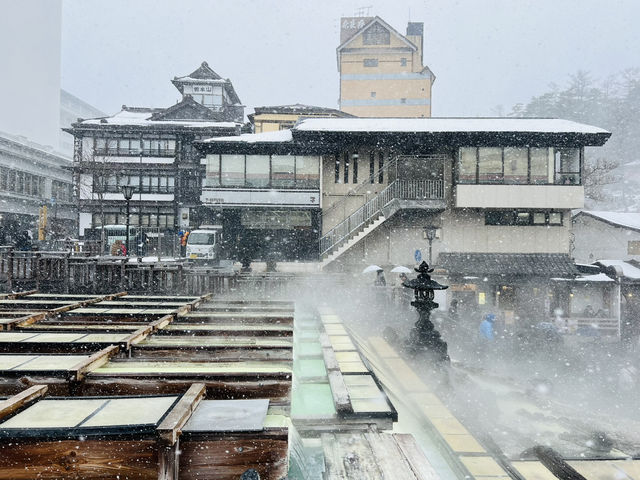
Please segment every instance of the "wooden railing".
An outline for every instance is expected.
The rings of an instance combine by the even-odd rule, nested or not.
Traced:
[[[131,262],[127,257],[89,257],[75,256],[68,252],[47,252],[19,251],[6,247],[0,247],[0,284],[6,292],[21,290],[36,289],[43,292],[62,293],[107,293],[117,289],[135,293],[179,294],[198,295],[209,293],[223,293],[237,288],[239,277],[236,273],[195,265],[183,260],[171,262]]]

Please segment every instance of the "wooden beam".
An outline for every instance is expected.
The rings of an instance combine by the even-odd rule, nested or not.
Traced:
[[[1,419],[21,408],[27,404],[45,395],[48,389],[47,385],[35,385],[11,397],[4,401],[0,402],[0,419]]]
[[[103,301],[107,301],[127,294],[124,292],[117,292],[119,293],[107,295],[78,302],[53,309],[40,313],[24,317],[17,318],[11,323],[20,327],[24,327],[40,321],[74,309],[81,308]]]
[[[73,374],[73,380],[80,381],[87,372],[99,367],[108,362],[111,357],[118,353],[120,347],[113,345],[95,353],[86,359],[82,361],[70,369]]]
[[[38,292],[37,288],[33,290],[25,291],[21,292],[17,292],[3,295],[2,298],[12,299],[16,299],[25,296],[38,293]]]
[[[339,371],[340,369],[335,353],[332,347],[323,347],[322,350],[323,355],[325,364],[327,371]]]
[[[204,384],[200,383],[192,384],[192,385],[168,414],[162,422],[157,428],[157,432],[161,441],[169,445],[174,445],[181,433],[181,429],[185,425],[200,402],[206,394],[206,388]]]
[[[150,324],[149,326],[143,327],[135,331],[130,335],[125,338],[122,342],[124,343],[127,350],[132,346],[130,345],[136,344],[142,341],[150,334],[155,330],[153,328]]]
[[[347,388],[341,373],[339,370],[328,371],[328,378],[336,411],[340,414],[344,414],[353,413],[353,408]]]
[[[162,329],[171,323],[172,323],[175,318],[174,314],[169,314],[162,317],[161,318],[150,323],[149,326],[152,327],[154,333],[155,332],[159,330]]]
[[[393,437],[397,445],[409,464],[417,479],[422,480],[438,480],[440,477],[426,457],[416,442],[415,438],[410,434],[393,434]]]

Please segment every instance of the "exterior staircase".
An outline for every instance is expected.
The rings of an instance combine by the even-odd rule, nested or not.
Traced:
[[[369,200],[320,238],[321,268],[324,268],[367,236],[398,211],[404,208],[431,208],[435,210],[444,210],[444,186],[442,180],[395,180],[374,197]]]

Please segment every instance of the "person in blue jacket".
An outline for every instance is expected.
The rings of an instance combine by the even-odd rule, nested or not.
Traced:
[[[485,341],[493,341],[495,338],[494,328],[494,324],[496,317],[494,313],[489,313],[485,315],[485,316],[479,327],[481,339]]]

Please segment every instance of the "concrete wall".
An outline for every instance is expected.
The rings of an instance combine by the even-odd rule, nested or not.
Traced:
[[[456,185],[456,207],[481,208],[529,208],[552,209],[575,209],[584,207],[584,188],[580,186],[548,185]]]
[[[421,250],[422,258],[428,261],[429,242],[424,235],[424,227],[428,225],[437,225],[439,238],[433,239],[432,250],[433,263],[437,261],[440,252],[495,253],[569,253],[569,235],[570,225],[556,226],[488,226],[484,224],[484,212],[473,210],[450,210],[440,214],[416,211],[400,212],[388,220],[335,261],[336,265],[356,272],[362,265],[375,264],[382,266],[401,265],[414,265],[414,251]]]
[[[31,141],[58,148],[59,142],[61,62],[61,0],[21,0],[10,2],[3,2],[0,18],[0,65],[2,65],[2,87],[0,91],[0,130],[17,135],[23,135]]]
[[[383,183],[378,183],[378,150],[374,150],[375,156],[374,163],[375,183],[369,183],[370,171],[370,149],[361,149],[357,151],[358,155],[357,160],[350,156],[350,162],[348,182],[344,183],[344,160],[342,155],[339,156],[340,164],[340,183],[335,183],[335,167],[336,159],[334,155],[322,156],[322,201],[323,215],[322,230],[323,234],[332,228],[343,219],[385,188],[389,181],[389,171],[384,171]],[[358,182],[353,184],[354,162],[358,162]],[[385,157],[385,164],[393,160],[387,150],[383,150]],[[350,154],[356,153],[355,149]]]
[[[632,260],[630,259],[640,260],[640,255],[629,254],[629,242],[640,242],[640,232],[622,227],[618,227],[586,215],[578,215],[573,222],[573,249],[572,253],[577,262],[590,263],[603,259]]]

